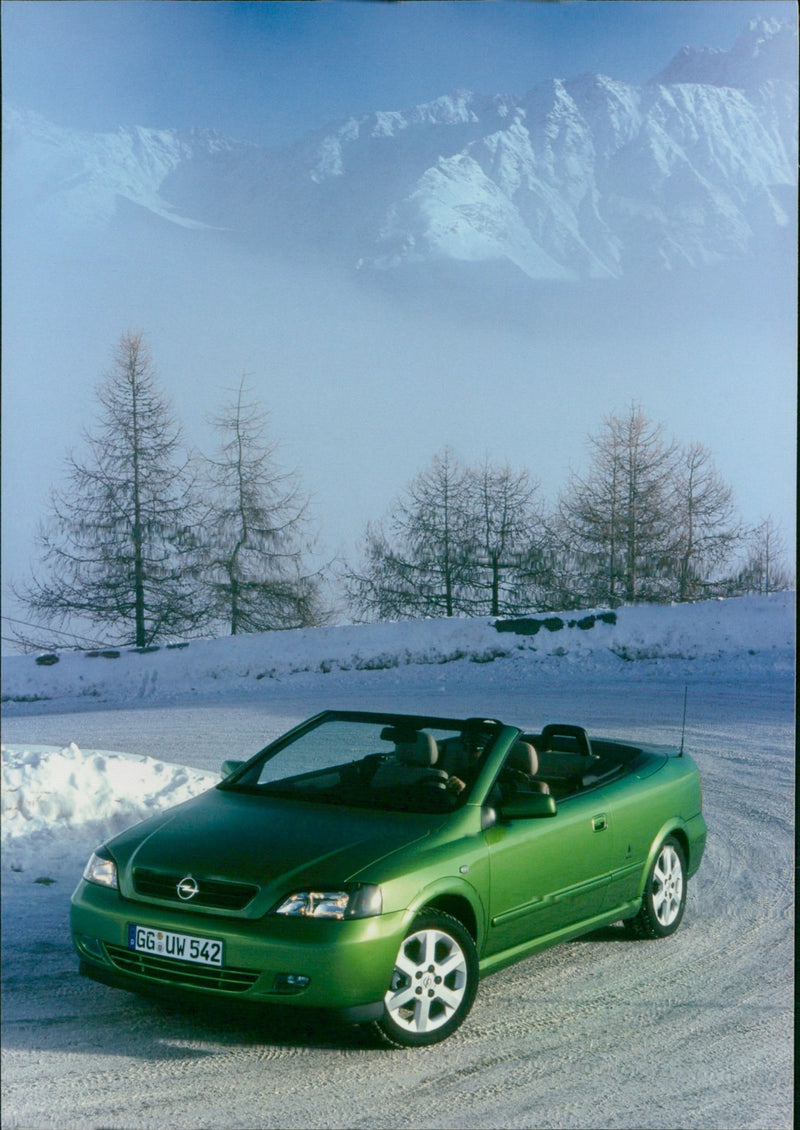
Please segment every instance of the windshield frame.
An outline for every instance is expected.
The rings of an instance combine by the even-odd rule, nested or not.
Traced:
[[[258,782],[257,778],[267,764],[279,756],[283,751],[308,734],[330,722],[364,723],[382,727],[411,728],[417,730],[453,731],[453,735],[475,732],[491,735],[481,754],[479,766],[472,779],[448,810],[453,811],[472,801],[477,786],[485,776],[486,768],[496,750],[498,738],[509,729],[496,719],[476,718],[456,718],[430,715],[333,709],[323,711],[302,722],[268,744],[216,786],[221,791],[268,797],[300,803],[338,805],[322,793],[317,797],[302,794],[291,795],[291,789],[279,789],[281,780],[300,780],[348,764],[358,765],[358,760],[329,766],[321,765],[319,769],[297,774],[289,772],[286,778],[279,778],[274,782]],[[377,805],[339,802],[338,806],[390,812],[409,811],[388,805],[384,808]]]

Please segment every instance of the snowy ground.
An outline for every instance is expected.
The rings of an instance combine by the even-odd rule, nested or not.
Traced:
[[[334,629],[192,643],[188,648],[116,655],[61,654],[55,664],[20,656],[3,662],[3,1127],[67,1129],[97,1127],[789,1127],[792,1119],[792,1014],[794,786],[793,714],[794,598],[783,595],[689,606],[619,610],[615,624],[571,614],[559,625],[522,625],[527,635],[496,631],[492,621],[449,621]],[[493,716],[528,726],[574,720],[598,735],[679,743],[684,686],[689,685],[686,746],[701,768],[710,841],[703,866],[691,885],[685,922],[675,938],[653,943],[628,943],[615,927],[537,956],[483,981],[472,1015],[455,1037],[423,1053],[384,1051],[320,1018],[183,1006],[136,997],[81,980],[68,937],[68,899],[91,848],[121,827],[214,784],[222,758],[252,753],[287,726],[324,707],[340,705]]]

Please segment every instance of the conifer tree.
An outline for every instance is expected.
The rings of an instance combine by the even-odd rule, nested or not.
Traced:
[[[578,565],[572,579],[581,587],[580,601],[617,604],[662,599],[669,586],[669,568],[674,556],[674,481],[677,446],[664,440],[662,427],[647,418],[638,405],[633,405],[626,416],[608,416],[601,431],[589,437],[592,459],[589,471],[584,477],[573,475],[561,501],[560,512],[565,542]]]
[[[463,467],[447,447],[407,487],[384,522],[367,525],[361,565],[346,572],[344,581],[352,609],[362,618],[393,619],[405,617],[514,614],[532,607],[542,586],[542,522],[536,497],[537,487],[526,472],[514,472],[507,466],[496,466],[487,459],[480,465]]]
[[[452,615],[465,611],[466,548],[468,540],[468,528],[464,471],[450,449],[446,448],[407,487],[393,508],[386,522],[367,525],[361,567],[345,574],[345,585],[350,603],[357,615],[381,620],[407,617]]]
[[[33,613],[62,625],[78,620],[97,625],[108,642],[145,647],[158,640],[195,633],[206,617],[195,598],[191,561],[197,513],[192,481],[171,406],[157,383],[150,352],[141,331],[127,331],[119,340],[109,372],[95,392],[100,411],[95,426],[84,433],[85,454],[67,456],[65,486],[52,492],[50,513],[38,531],[44,569],[19,594]]]
[[[724,482],[714,468],[710,452],[702,444],[692,443],[682,450],[676,462],[674,486],[674,520],[673,531],[674,559],[672,567],[674,598],[680,601],[695,599],[708,594],[717,577],[717,571],[728,559],[742,536],[741,524],[736,517],[731,488]]]
[[[201,551],[203,587],[211,615],[232,634],[314,625],[323,622],[319,574],[304,570],[309,534],[308,500],[295,473],[280,469],[276,444],[269,439],[266,417],[246,387],[244,375],[236,392],[213,421],[221,441],[215,457],[205,460],[210,487]]]

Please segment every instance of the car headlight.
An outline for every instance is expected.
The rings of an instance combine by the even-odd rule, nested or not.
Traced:
[[[289,916],[335,919],[339,920],[366,917],[378,915],[382,912],[382,896],[380,887],[366,884],[339,890],[305,890],[294,892],[274,908],[273,913]]]
[[[83,877],[86,881],[114,889],[118,889],[117,872],[116,864],[103,849],[99,847],[91,856],[83,872]]]

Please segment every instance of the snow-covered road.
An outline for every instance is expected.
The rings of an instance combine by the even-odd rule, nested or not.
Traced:
[[[762,1127],[774,1130],[792,1125],[792,1008],[794,816],[793,680],[784,662],[771,672],[755,662],[751,679],[738,660],[697,669],[690,686],[685,745],[700,765],[710,840],[702,868],[691,884],[685,922],[673,939],[632,943],[615,927],[548,951],[484,980],[468,1022],[453,1038],[423,1052],[383,1050],[325,1020],[274,1011],[256,1014],[140,998],[79,979],[68,933],[68,896],[103,824],[54,822],[5,839],[3,858],[3,1127],[17,1128],[378,1127]],[[459,714],[487,710],[512,722],[580,721],[596,733],[679,742],[684,674],[669,663],[642,675],[628,662],[616,681],[587,668],[529,680],[502,676],[502,661],[487,668],[464,660],[449,664],[445,683],[429,677],[426,688],[416,669],[352,672],[339,678],[319,675],[272,686],[267,699],[11,717],[3,724],[8,764],[38,755],[31,745],[78,743],[72,760],[106,757],[92,750],[123,749],[136,756],[143,803],[154,803],[157,780],[182,789],[199,787],[224,756],[253,751],[285,726],[327,705],[393,706]],[[36,808],[30,774],[19,778],[31,812]]]

